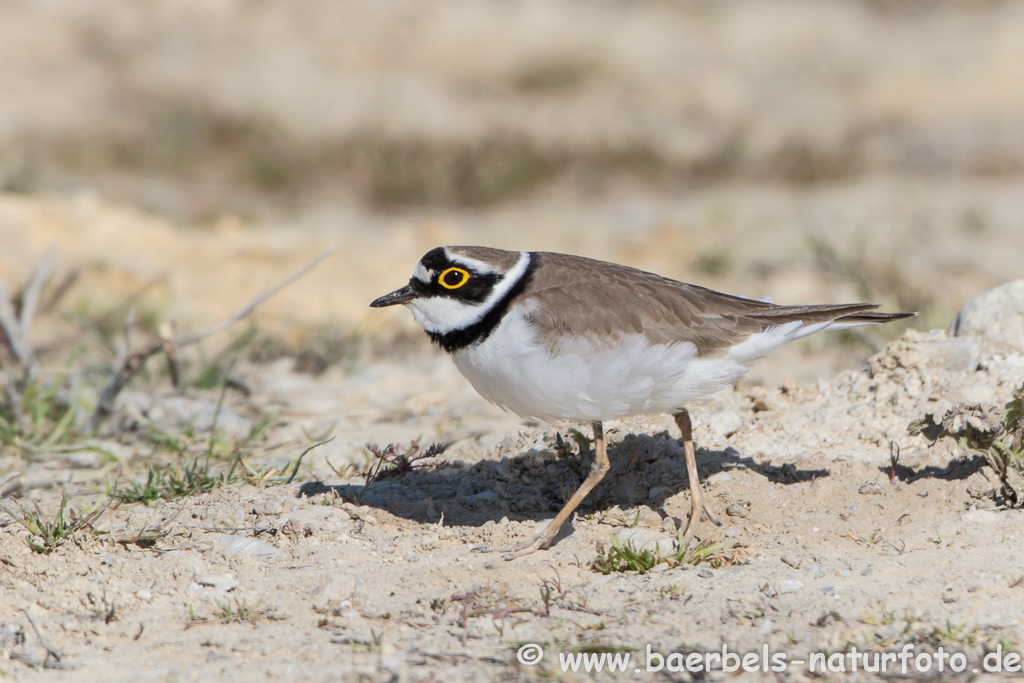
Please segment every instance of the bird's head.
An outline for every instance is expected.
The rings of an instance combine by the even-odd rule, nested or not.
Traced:
[[[403,304],[410,308],[417,323],[432,335],[443,335],[467,329],[481,322],[525,276],[529,269],[530,255],[524,252],[515,252],[485,247],[450,246],[434,248],[422,257],[407,285],[373,301],[369,306],[377,308]]]

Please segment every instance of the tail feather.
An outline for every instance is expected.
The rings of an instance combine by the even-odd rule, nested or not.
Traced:
[[[803,322],[807,323],[831,321],[848,316],[863,315],[879,306],[875,304],[869,304],[860,303],[854,304],[796,305],[778,305],[747,311],[746,316],[750,318],[762,321],[770,325],[776,325],[791,322]]]
[[[827,322],[834,321],[848,326],[877,324],[915,316],[918,313],[887,313],[873,312],[879,304],[858,303],[854,304],[800,305],[773,306],[747,312],[746,316],[750,318],[760,320],[771,325],[776,325],[798,321],[806,323]]]
[[[917,316],[917,312],[882,313],[880,312],[861,312],[842,316],[835,321],[838,323],[850,323],[862,325],[870,325],[883,323],[891,321],[909,318]]]
[[[868,304],[848,304],[844,305],[798,306],[780,306],[765,310],[759,314],[749,314],[768,324],[763,331],[753,335],[731,349],[729,354],[731,358],[742,364],[748,364],[757,358],[764,356],[785,343],[825,330],[838,330],[882,323],[916,316],[918,313],[880,313],[871,311],[878,305]]]
[[[834,331],[858,327],[873,325],[916,316],[918,313],[881,313],[869,311],[845,315],[831,320],[806,324],[795,333],[792,338],[797,339],[805,337],[820,331],[827,330]]]

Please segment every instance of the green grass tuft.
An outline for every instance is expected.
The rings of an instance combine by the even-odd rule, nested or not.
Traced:
[[[9,389],[0,404],[0,445],[27,457],[57,450],[72,443],[82,435],[74,428],[81,407],[69,396],[65,386],[66,367],[58,376],[47,381],[36,375],[32,376],[25,385],[13,391]]]
[[[656,548],[647,548],[637,549],[632,542],[623,543],[619,538],[613,535],[611,539],[612,546],[605,554],[598,557],[591,566],[604,575],[626,572],[647,573],[660,564],[665,563],[671,568],[685,564],[694,565],[705,563],[716,569],[741,559],[742,553],[735,551],[725,552],[723,546],[709,538],[702,541],[690,551],[683,543],[683,531],[680,530],[677,547],[674,553],[664,554]]]

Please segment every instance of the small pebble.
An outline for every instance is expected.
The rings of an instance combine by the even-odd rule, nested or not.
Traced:
[[[882,495],[884,492],[880,484],[876,482],[868,482],[862,485],[861,485],[858,491],[861,495]]]
[[[748,516],[748,511],[743,507],[735,503],[730,503],[726,510],[726,514],[731,517],[735,517],[744,518]]]

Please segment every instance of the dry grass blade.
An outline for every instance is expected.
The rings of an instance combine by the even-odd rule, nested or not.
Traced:
[[[28,609],[22,609],[27,618],[42,646],[46,650],[48,658],[51,657],[59,663],[63,655],[51,644],[32,614]]]
[[[33,355],[30,341],[31,325],[37,308],[42,287],[52,270],[56,254],[56,245],[51,245],[47,250],[39,267],[27,285],[21,298],[20,316],[16,315],[5,282],[0,282],[0,325],[3,329],[8,346],[27,375],[33,364]]]
[[[0,281],[0,326],[2,326],[6,343],[20,365],[25,368],[30,362],[30,354],[24,343],[19,324],[9,294],[6,282]]]
[[[51,245],[45,253],[38,269],[29,283],[24,292],[22,299],[20,321],[20,330],[24,344],[30,350],[30,336],[32,322],[38,306],[40,293],[43,285],[49,277],[53,268],[56,255],[56,245]]]

